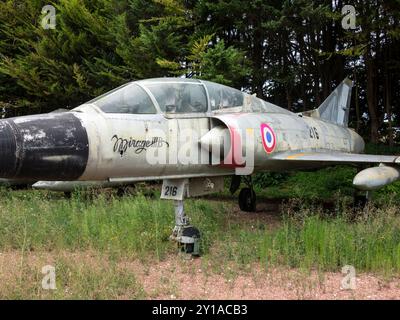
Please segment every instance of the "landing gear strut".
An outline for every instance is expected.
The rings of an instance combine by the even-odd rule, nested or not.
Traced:
[[[239,206],[242,211],[249,212],[255,212],[256,210],[256,193],[254,192],[252,180],[251,176],[247,177],[248,176],[244,177],[245,182],[247,185],[247,187],[242,189],[239,194]]]
[[[189,219],[185,213],[184,210],[183,200],[174,200],[175,210],[175,226],[172,234],[169,239],[176,241],[181,250],[186,253],[197,257],[200,253],[200,233],[198,229],[190,225]]]
[[[191,225],[189,219],[185,213],[183,201],[185,197],[193,197],[212,193],[222,191],[224,186],[224,179],[221,177],[205,177],[207,178],[169,179],[164,179],[163,182],[161,195],[161,199],[170,200],[174,200],[175,212],[175,226],[169,239],[176,241],[181,251],[194,256],[200,256],[200,233],[198,229]]]
[[[366,191],[365,195],[364,193],[363,195],[360,191],[356,190],[354,193],[354,208],[357,209],[362,209],[362,210],[366,208],[368,204],[372,199],[372,191]]]

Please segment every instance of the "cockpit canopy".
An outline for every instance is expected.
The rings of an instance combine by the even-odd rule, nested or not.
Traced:
[[[104,113],[117,113],[140,114],[153,114],[157,111],[152,101],[146,91],[135,83],[129,83],[124,85],[94,99],[88,102],[94,104],[101,109]]]
[[[144,85],[154,97],[158,104],[162,112],[171,113],[205,113],[208,111],[207,96],[206,91],[202,83],[168,82],[163,82],[159,83],[155,82],[146,82]]]
[[[264,112],[283,113],[287,111],[253,96],[242,92],[236,89],[212,82],[192,79],[172,78],[158,78],[131,82],[102,95],[88,102],[88,104],[94,104],[105,113],[140,114],[153,114],[161,112],[167,114],[203,114],[211,112],[215,113],[226,112]]]

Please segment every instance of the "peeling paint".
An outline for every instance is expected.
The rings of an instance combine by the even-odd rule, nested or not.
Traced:
[[[0,176],[6,178],[56,180],[71,180],[79,178],[82,174],[86,167],[89,147],[87,133],[80,120],[71,113],[59,113],[60,114],[26,116],[24,117],[5,119],[0,121],[0,151],[2,155],[0,162],[2,165],[0,169]]]

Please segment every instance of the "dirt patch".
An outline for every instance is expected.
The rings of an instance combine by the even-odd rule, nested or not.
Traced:
[[[140,272],[140,269],[136,269],[137,275],[150,298],[175,299],[258,299],[264,300],[285,299],[400,299],[400,278],[394,278],[387,280],[368,274],[361,274],[356,277],[356,286],[354,290],[344,290],[341,286],[344,275],[340,273],[319,273],[315,272],[307,273],[292,269],[275,269],[267,271],[257,266],[253,266],[249,272],[238,272],[231,268],[220,274],[211,273],[209,266],[205,265],[201,259],[197,259],[188,261],[178,257],[172,257],[167,260],[148,267],[145,272]]]
[[[272,269],[267,271],[257,265],[249,267],[247,272],[236,270],[234,266],[227,266],[222,273],[215,273],[206,258],[188,259],[184,256],[171,256],[160,262],[150,262],[144,263],[134,259],[111,261],[106,257],[95,252],[39,252],[27,253],[23,255],[19,252],[4,252],[0,254],[0,292],[2,298],[9,298],[8,293],[16,286],[20,286],[18,298],[41,298],[41,268],[45,265],[50,264],[55,266],[57,271],[58,261],[62,261],[64,266],[70,264],[77,268],[91,269],[94,273],[103,270],[118,270],[125,274],[134,275],[137,283],[143,289],[143,297],[149,299],[298,299],[400,299],[400,278],[385,279],[371,274],[359,274],[356,278],[356,286],[354,290],[343,290],[341,286],[344,275],[340,273],[303,272],[296,269]],[[59,283],[55,293],[47,293],[44,297],[61,299],[70,297],[62,294],[64,287],[71,284],[65,283]],[[122,289],[116,288],[117,292],[117,298],[131,298],[129,285],[124,285]],[[36,272],[36,276],[28,277],[25,272]],[[35,283],[26,284],[21,283],[21,278]],[[30,288],[29,294],[24,294],[25,285]],[[99,290],[95,286],[85,290]],[[81,276],[79,281],[83,281],[85,276]],[[75,281],[72,277],[69,281]]]
[[[284,200],[263,200],[258,202],[256,212],[245,212],[240,210],[238,205],[234,203],[234,199],[230,199],[230,201],[225,203],[230,208],[230,212],[228,213],[227,220],[229,220],[229,223],[237,223],[243,225],[243,227],[260,224],[267,226],[271,229],[278,228],[281,224],[282,218],[281,213]],[[216,202],[221,202],[221,200],[215,199],[209,199],[209,201]]]

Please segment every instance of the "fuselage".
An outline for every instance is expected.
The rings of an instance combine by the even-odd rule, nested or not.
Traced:
[[[207,82],[182,79],[152,79],[130,84],[68,112],[6,119],[0,121],[0,147],[2,165],[0,177],[15,179],[58,180],[116,180],[120,179],[143,180],[201,176],[230,175],[235,174],[235,167],[243,165],[242,157],[245,153],[251,136],[253,140],[254,171],[282,171],[296,169],[270,159],[272,154],[287,151],[337,151],[351,153],[363,153],[364,141],[354,130],[315,118],[299,115],[234,89]],[[228,144],[219,163],[212,162],[209,151],[199,143],[202,137],[216,127],[228,131]],[[306,164],[305,169],[317,168],[324,164]],[[224,160],[229,152],[231,162]]]

